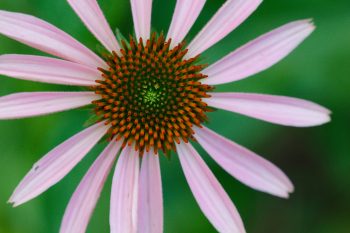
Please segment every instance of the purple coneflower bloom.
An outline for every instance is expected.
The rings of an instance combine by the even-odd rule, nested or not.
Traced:
[[[229,54],[214,64],[207,66],[199,63],[200,54],[221,40],[244,21],[260,4],[262,0],[228,0],[187,47],[183,41],[205,4],[205,0],[178,0],[167,36],[151,32],[151,16],[152,0],[131,0],[136,37],[128,40],[117,40],[109,26],[96,0],[67,0],[87,27],[106,49],[105,53],[100,57],[60,29],[38,18],[24,14],[0,11],[0,33],[35,48],[62,59],[39,56],[19,55],[0,55],[0,74],[24,80],[88,87],[86,92],[42,92],[14,94],[0,98],[0,119],[15,119],[42,115],[91,105],[96,119],[94,124],[61,144],[38,161],[18,186],[10,199],[15,207],[34,198],[61,180],[104,137],[110,142],[91,167],[74,193],[66,210],[61,227],[60,233],[74,233],[85,232],[91,215],[106,179],[119,153],[113,179],[110,210],[110,224],[112,233],[163,233],[163,210],[161,177],[158,153],[167,155],[173,151],[177,152],[184,173],[196,201],[207,218],[219,232],[241,233],[245,231],[242,221],[234,205],[220,184],[191,144],[197,141],[219,165],[237,179],[251,188],[285,198],[293,191],[293,185],[283,172],[274,165],[250,151],[219,135],[203,125],[207,120],[207,112],[219,108],[280,125],[303,127],[320,125],[330,121],[329,110],[308,101],[287,97],[245,93],[215,93],[213,86],[244,79],[270,67],[285,57],[307,37],[315,28],[310,20],[295,21],[278,28],[258,38]]]

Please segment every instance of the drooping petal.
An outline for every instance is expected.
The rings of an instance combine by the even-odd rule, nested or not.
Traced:
[[[206,0],[196,0],[192,1],[184,0],[177,0],[176,6],[170,27],[168,33],[167,38],[172,40],[172,45],[176,46],[178,44],[183,40],[193,25],[200,13],[205,4]]]
[[[195,38],[188,47],[189,51],[186,57],[190,58],[195,56],[203,52],[210,47],[215,44],[226,36],[248,18],[256,9],[260,4],[263,0],[228,0],[213,17]]]
[[[59,181],[70,172],[102,137],[107,132],[108,126],[105,125],[105,122],[101,122],[90,127],[79,133],[58,146],[46,155],[34,165],[32,169],[21,182],[14,192],[9,202],[16,206],[20,205],[34,198],[42,193]]]
[[[95,68],[98,67],[106,67],[105,62],[90,50],[66,33],[52,25],[38,18],[29,15],[4,11],[0,10],[0,34],[2,34],[20,42],[42,51],[59,57]]]
[[[155,155],[152,153],[145,153],[143,156],[140,175],[139,180],[138,205],[138,226],[139,232],[146,233],[163,233],[163,202],[162,191],[161,174],[159,162],[159,155]]]
[[[230,174],[243,183],[252,188],[277,196],[287,198],[294,189],[292,184],[286,175],[278,168],[270,162],[250,151],[219,135],[205,127],[201,128],[195,127],[195,137],[201,145],[216,162],[221,166]]]
[[[13,54],[9,55],[0,55],[0,74],[20,79],[47,83],[68,85],[87,86],[92,86],[96,84],[94,80],[100,79],[101,73],[95,68],[93,68],[68,61],[48,57],[25,55],[16,55]]]
[[[20,93],[8,95],[9,96],[0,97],[0,120],[5,119],[17,119],[48,114],[72,109],[81,107],[87,105],[91,104],[91,102],[100,98],[93,92],[34,92],[30,93]]]
[[[212,98],[205,99],[205,102],[209,105],[213,107],[222,109],[238,113],[272,123],[297,127],[305,127],[321,125],[330,121],[329,110],[312,102],[300,99],[288,97],[258,94],[242,93],[211,93]]]
[[[132,12],[135,30],[136,35],[136,39],[143,38],[144,43],[150,36],[151,24],[152,4],[153,0],[130,0],[131,2]]]
[[[203,81],[204,84],[216,85],[226,83],[243,79],[267,69],[281,60],[297,47],[302,41],[310,35],[315,28],[310,20],[300,20],[287,24],[268,33],[254,40],[233,52],[209,67],[202,72],[209,77]]]
[[[108,175],[112,167],[115,160],[117,154],[121,146],[121,142],[112,141],[101,154],[90,168],[74,193],[66,209],[64,217],[61,226],[60,233],[85,233],[91,216],[94,209],[99,198],[105,182]]]
[[[111,197],[110,218],[111,233],[137,233],[137,216],[138,194],[139,163],[139,154],[132,147],[128,146],[124,148],[118,160],[113,180]]]
[[[91,32],[110,52],[115,51],[119,51],[120,49],[119,45],[105,17],[96,0],[67,0],[68,2],[87,27]]]
[[[245,231],[242,221],[234,205],[220,184],[200,156],[190,144],[182,142],[180,145],[176,145],[181,164],[188,183],[194,196],[202,211],[208,219],[219,232],[236,233],[244,233]]]

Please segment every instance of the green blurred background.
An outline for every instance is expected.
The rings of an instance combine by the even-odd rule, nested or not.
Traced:
[[[321,127],[304,129],[277,126],[222,111],[209,114],[212,120],[210,124],[211,128],[260,154],[275,163],[287,173],[296,186],[296,190],[289,200],[283,200],[250,189],[241,184],[221,169],[200,149],[201,153],[227,191],[239,210],[245,223],[248,233],[346,233],[350,232],[350,36],[350,0],[266,0],[256,12],[237,30],[203,54],[206,62],[211,63],[239,46],[263,33],[290,21],[313,17],[318,28],[313,35],[289,57],[267,71],[245,80],[217,88],[221,91],[244,91],[292,96],[308,99],[319,103],[333,110],[333,118],[331,123]],[[0,233],[46,233],[57,232],[66,206],[72,193],[87,169],[104,145],[97,146],[66,178],[36,199],[18,208],[13,208],[6,202],[14,189],[35,161],[59,143],[81,130],[89,114],[89,110],[77,110],[36,118],[12,121],[0,121]],[[182,174],[177,156],[173,156],[171,161],[162,158],[162,167],[165,213],[165,233],[215,232],[196,204]],[[47,20],[72,35],[91,48],[96,48],[97,42],[82,24],[64,0],[0,0],[0,9],[28,13]],[[132,19],[128,0],[99,0],[100,3],[113,29],[117,27],[125,34],[132,33]],[[16,80],[0,76],[0,96],[20,91],[79,90],[78,88],[42,84]],[[110,185],[110,178],[88,228],[89,233],[109,232],[108,216]],[[158,31],[167,31],[175,4],[175,0],[154,0],[153,28]],[[189,41],[221,5],[224,0],[208,0],[202,13],[187,38]],[[12,53],[41,54],[35,50],[0,35],[0,54]]]

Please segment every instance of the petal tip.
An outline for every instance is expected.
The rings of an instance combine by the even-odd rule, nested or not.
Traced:
[[[281,195],[278,196],[281,198],[285,199],[289,199],[290,197],[290,193],[285,193]]]
[[[11,203],[12,207],[15,208],[21,205],[22,204],[18,203],[14,202],[15,203]]]
[[[280,190],[281,191],[277,193],[273,193],[273,195],[274,195],[281,198],[285,199],[289,199],[291,194],[294,193],[295,189],[293,184],[289,181],[286,185],[285,188]]]
[[[271,192],[267,192],[267,193],[279,198],[285,199],[289,199],[291,194],[293,193],[294,188],[293,186],[293,190],[288,189],[290,188],[284,189],[282,189],[278,191]]]
[[[315,30],[316,28],[316,26],[313,18],[309,18],[309,19],[300,20],[299,22],[300,24],[304,24],[309,31],[311,32]]]
[[[331,113],[330,113],[326,115],[325,114],[323,121],[322,120],[320,125],[326,124],[330,122],[331,120]]]
[[[331,121],[331,117],[332,111],[322,106],[316,104],[317,105],[313,105],[317,107],[316,109],[310,109],[312,112],[312,117],[309,118],[309,120],[303,122],[297,123],[295,125],[291,125],[289,126],[296,127],[315,127],[323,125],[328,123]]]
[[[259,190],[274,196],[277,197],[285,199],[289,199],[291,194],[293,193],[295,189],[294,190],[294,185],[288,180],[287,184],[286,181],[282,183],[280,183],[273,188],[271,189]]]
[[[330,122],[331,120],[331,118],[330,113],[321,113],[319,117],[309,124],[304,125],[304,127],[315,127],[324,125]]]
[[[20,202],[18,196],[19,196],[17,192],[15,191],[11,196],[9,200],[6,202],[11,205],[13,206],[11,207],[17,207],[22,204],[25,202],[22,202],[24,201]]]
[[[14,198],[15,200],[15,193],[13,193],[10,197],[8,201],[6,202],[9,204],[14,204],[15,203]]]
[[[11,200],[13,199],[11,197],[7,202],[7,204],[11,204],[10,205],[14,206],[15,203]]]
[[[13,208],[20,206],[18,205],[24,204],[19,202],[18,202],[14,196],[11,196],[9,200],[6,202],[9,204],[13,207],[15,207]]]
[[[288,192],[288,193],[292,194],[290,193],[294,193],[295,189],[294,185],[291,183],[289,187]]]

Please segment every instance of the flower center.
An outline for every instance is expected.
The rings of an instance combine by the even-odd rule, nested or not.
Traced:
[[[154,90],[150,89],[149,90],[145,90],[143,93],[143,100],[145,104],[149,104],[154,106],[158,106],[163,103],[164,105],[164,103],[160,101],[160,99],[163,94],[164,97],[164,93]]]
[[[183,58],[187,52],[182,43],[171,49],[170,44],[171,40],[165,41],[164,36],[154,34],[144,44],[142,38],[137,42],[131,38],[129,43],[122,41],[123,48],[118,53],[114,52],[105,56],[109,69],[98,68],[102,73],[102,79],[96,81],[97,85],[93,87],[96,94],[100,95],[101,99],[94,101],[96,115],[102,120],[107,120],[110,126],[108,133],[110,139],[123,140],[123,146],[134,145],[141,155],[146,151],[153,150],[156,154],[160,149],[165,153],[175,149],[175,143],[180,143],[180,138],[187,143],[193,136],[193,125],[199,126],[207,120],[206,112],[211,111],[201,99],[210,97],[207,92],[211,91],[213,88],[199,81],[207,77],[199,72],[206,66],[197,64],[198,57],[187,59]]]

